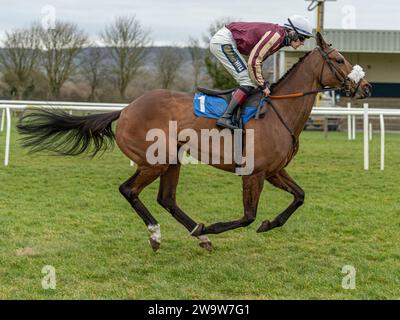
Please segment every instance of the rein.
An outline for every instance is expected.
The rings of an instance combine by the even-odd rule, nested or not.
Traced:
[[[265,97],[260,101],[256,116],[256,120],[260,115],[260,111],[261,107],[265,104],[269,104],[273,110],[276,114],[278,118],[290,134],[291,135],[294,149],[294,153],[298,145],[298,139],[295,135],[293,131],[288,125],[274,105],[271,100],[274,99],[283,99],[303,97],[309,95],[323,92],[328,91],[332,91],[345,90],[347,94],[349,92],[346,87],[347,81],[350,80],[348,76],[343,76],[332,62],[329,55],[334,49],[326,53],[321,47],[318,47],[320,53],[324,61],[321,72],[320,83],[323,89],[304,92],[300,92],[283,95],[272,95]],[[327,64],[332,72],[341,84],[341,87],[329,88],[325,88],[321,81],[322,76],[325,63]],[[361,82],[359,81],[357,88],[354,92],[353,96],[354,96]]]
[[[271,99],[279,99],[296,98],[305,96],[318,93],[329,91],[338,91],[343,89],[338,87],[337,87],[335,88],[327,88],[305,92],[299,92],[290,94],[282,95],[273,95],[267,96]]]
[[[317,47],[322,57],[334,75],[341,84],[341,87],[328,88],[324,88],[325,86],[321,82],[320,78],[320,83],[323,88],[319,90],[315,90],[306,92],[299,92],[290,94],[282,95],[276,95],[278,96],[270,95],[269,98],[272,99],[280,99],[295,98],[328,91],[336,91],[345,90],[346,94],[349,94],[349,91],[346,85],[348,81],[352,81],[348,77],[341,74],[341,73],[333,63],[329,57],[329,54],[336,50],[332,49],[328,52],[325,52],[321,47]],[[354,91],[352,97],[354,97],[361,82],[360,80],[357,87]],[[324,62],[321,72],[321,79],[324,69],[325,63]]]

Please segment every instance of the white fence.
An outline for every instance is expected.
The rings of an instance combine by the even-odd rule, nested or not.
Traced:
[[[0,130],[3,131],[4,127],[4,117],[6,120],[6,138],[5,149],[4,166],[8,166],[9,162],[10,139],[11,135],[11,110],[23,110],[29,107],[36,106],[41,108],[54,109],[60,109],[72,111],[88,111],[92,112],[105,111],[115,111],[123,109],[127,104],[114,104],[92,103],[59,102],[33,101],[10,101],[4,100],[0,102],[0,108],[2,109],[2,113],[1,126]],[[133,163],[131,160],[131,166]]]
[[[355,139],[355,120],[356,116],[363,116],[364,148],[364,169],[369,170],[369,141],[372,137],[372,131],[368,119],[372,116],[379,116],[380,120],[381,146],[381,150],[380,169],[384,170],[385,147],[384,149],[385,136],[384,117],[400,117],[400,109],[390,109],[370,108],[366,102],[363,108],[351,108],[350,102],[347,108],[335,107],[321,107],[313,109],[311,115],[322,116],[348,116],[348,140]],[[23,110],[32,106],[37,106],[43,108],[60,109],[72,111],[74,110],[95,112],[114,111],[123,109],[126,105],[122,104],[92,103],[60,102],[36,101],[8,101],[4,100],[0,102],[0,109],[2,109],[1,126],[1,132],[4,128],[4,123],[6,119],[6,136],[4,164],[6,167],[9,163],[10,139],[11,133],[11,110]]]

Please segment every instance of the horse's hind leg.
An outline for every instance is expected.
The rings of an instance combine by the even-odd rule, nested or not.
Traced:
[[[161,238],[160,227],[156,219],[151,214],[138,197],[141,191],[147,186],[161,175],[167,168],[167,166],[156,166],[152,167],[142,167],[138,168],[134,175],[122,184],[120,185],[119,189],[122,195],[126,198],[133,208],[143,220],[151,234],[149,240],[151,246],[155,252],[160,246]]]
[[[182,166],[179,164],[171,164],[168,169],[160,178],[160,184],[159,191],[157,199],[158,203],[163,207],[179,222],[190,232],[194,230],[197,225],[198,224],[188,216],[177,206],[176,201],[176,191],[179,179],[180,167]],[[200,246],[208,251],[212,251],[212,245],[208,237],[203,235],[198,237],[200,241]]]
[[[293,213],[303,204],[304,200],[304,192],[300,186],[292,179],[283,168],[279,173],[266,179],[274,186],[290,193],[294,196],[293,202],[289,206],[289,207],[280,214],[272,221],[267,220],[263,221],[259,228],[256,232],[264,232],[270,230],[274,228],[283,226]]]
[[[243,194],[244,216],[240,219],[228,222],[216,223],[206,227],[202,224],[199,224],[196,229],[192,233],[192,235],[212,234],[216,234],[227,231],[233,229],[247,226],[252,223],[255,219],[260,195],[263,188],[265,177],[264,171],[250,176],[243,176]]]

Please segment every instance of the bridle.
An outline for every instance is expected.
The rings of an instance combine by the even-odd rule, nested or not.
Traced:
[[[329,55],[336,50],[332,49],[326,53],[319,45],[318,49],[324,61],[319,79],[321,87],[325,89],[334,90],[345,91],[346,96],[354,98],[356,94],[361,83],[361,79],[358,83],[356,88],[355,88],[353,93],[351,93],[351,85],[352,81],[347,75],[343,75],[341,71],[336,67]],[[341,83],[341,87],[331,88],[327,88],[322,82],[322,77],[324,69],[326,64],[327,64],[331,71],[339,82]]]
[[[343,75],[341,71],[335,65],[329,55],[336,49],[332,49],[326,53],[319,45],[318,49],[324,61],[322,65],[319,81],[322,89],[305,92],[301,92],[284,95],[276,96],[271,96],[265,97],[260,101],[255,118],[258,119],[260,115],[260,110],[264,103],[269,104],[281,122],[290,134],[292,138],[293,146],[293,152],[296,152],[298,147],[298,139],[295,135],[293,131],[288,125],[272,102],[271,99],[283,99],[301,97],[312,94],[328,91],[344,91],[348,97],[351,95],[352,99],[357,92],[359,87],[361,83],[361,80],[359,80],[356,88],[355,88],[353,93],[351,93],[351,84],[353,80],[348,77],[347,75]],[[337,80],[342,84],[340,86],[331,88],[326,86],[322,83],[322,78],[324,70],[326,63]]]
[[[295,98],[318,93],[329,91],[344,91],[347,96],[353,98],[356,94],[361,83],[361,79],[358,83],[352,94],[351,85],[353,81],[347,75],[343,75],[341,71],[336,67],[329,55],[336,50],[332,49],[326,53],[319,45],[317,48],[321,55],[324,61],[323,61],[321,70],[319,78],[321,89],[304,92],[299,92],[282,95],[271,95],[265,98],[265,100]],[[334,75],[341,85],[336,87],[329,87],[325,86],[322,82],[322,78],[324,70],[326,63]]]

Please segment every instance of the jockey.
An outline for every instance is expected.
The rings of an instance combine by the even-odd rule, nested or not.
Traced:
[[[267,97],[270,94],[269,83],[264,80],[262,73],[262,64],[265,59],[285,46],[290,46],[296,49],[303,45],[305,40],[313,36],[311,24],[307,18],[297,15],[293,15],[287,19],[283,26],[277,24],[256,22],[234,22],[227,25],[222,28],[211,38],[210,45],[210,50],[215,57],[219,60],[239,84],[239,88],[233,93],[232,98],[225,112],[217,121],[217,125],[232,129],[238,129],[232,122],[232,116],[235,109],[243,103],[254,88],[260,88]],[[242,54],[249,57],[246,64]]]

